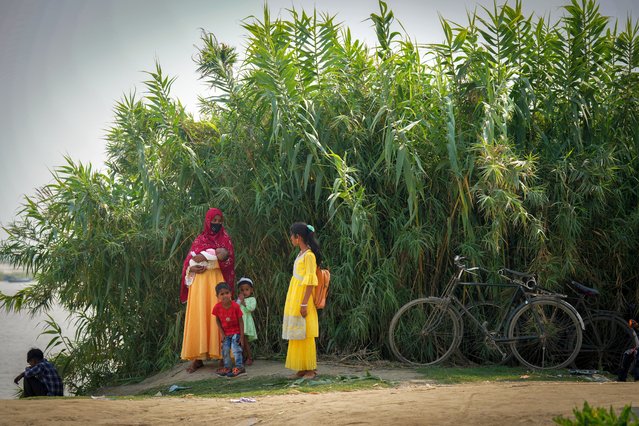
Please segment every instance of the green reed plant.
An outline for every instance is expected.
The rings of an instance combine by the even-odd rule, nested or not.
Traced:
[[[242,53],[203,30],[195,58],[197,70],[211,90],[201,96],[201,118],[195,121],[171,95],[172,80],[157,65],[148,75],[143,96],[127,95],[114,108],[114,124],[107,134],[105,171],[99,172],[71,160],[54,172],[53,183],[26,198],[21,218],[6,227],[9,236],[0,246],[0,257],[35,273],[38,283],[13,297],[1,296],[7,309],[44,309],[55,299],[80,317],[81,330],[67,350],[69,378],[82,390],[112,380],[127,379],[169,366],[178,359],[184,308],[177,303],[180,264],[209,206],[222,207],[237,253],[237,274],[254,277],[258,302],[258,354],[280,353],[285,349],[280,338],[281,316],[293,258],[287,236],[290,223],[303,219],[316,227],[333,278],[328,308],[321,312],[320,351],[337,354],[361,350],[378,357],[386,356],[387,326],[398,307],[414,297],[439,294],[451,270],[452,255],[460,253],[486,268],[509,267],[538,273],[546,287],[559,287],[569,277],[598,286],[610,308],[622,309],[636,298],[638,214],[636,185],[639,132],[639,24],[629,18],[622,26],[601,15],[595,0],[571,0],[559,18],[524,16],[521,1],[470,12],[467,23],[457,24],[442,18],[443,42],[425,46],[405,36],[385,2],[369,18],[377,41],[370,47],[355,38],[332,14],[295,10],[275,19],[265,6],[262,16],[245,19],[246,49]]]

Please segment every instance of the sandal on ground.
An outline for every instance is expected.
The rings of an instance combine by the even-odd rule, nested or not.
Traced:
[[[204,365],[202,361],[200,360],[194,360],[186,369],[186,370],[188,373],[192,373],[196,371],[196,370],[200,368]]]
[[[253,359],[251,358],[247,358],[244,364],[248,366],[251,366],[253,363]]]
[[[239,368],[235,367],[235,368],[228,372],[227,377],[235,377],[246,373],[245,369],[243,368]]]
[[[223,368],[218,368],[215,373],[221,376],[227,376],[231,371],[231,369],[230,368],[222,367]]]

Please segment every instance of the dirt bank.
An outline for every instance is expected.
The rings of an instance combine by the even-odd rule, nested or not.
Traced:
[[[146,379],[140,383],[129,385],[100,389],[95,394],[111,396],[134,395],[151,388],[166,386],[179,382],[195,381],[209,379],[221,379],[214,373],[218,362],[207,361],[204,367],[197,370],[191,374],[186,372],[187,363],[180,363],[171,370],[159,373]],[[418,373],[412,368],[403,367],[396,363],[379,362],[372,364],[363,363],[351,365],[333,362],[318,362],[318,374],[331,376],[340,375],[361,375],[367,373],[391,382],[405,382],[413,380],[425,381],[423,375]],[[247,374],[233,380],[246,380],[251,377],[287,377],[293,372],[286,369],[283,361],[256,360],[253,365],[247,368]]]
[[[0,424],[69,424],[133,424],[137,425],[168,424],[270,425],[387,424],[434,424],[509,425],[513,424],[540,425],[552,424],[552,418],[560,414],[570,415],[574,406],[582,407],[584,399],[596,406],[621,408],[625,404],[639,405],[636,383],[608,383],[530,382],[526,383],[481,383],[444,386],[422,385],[403,385],[398,388],[321,394],[297,394],[259,397],[255,403],[235,404],[228,399],[176,398],[153,398],[141,400],[98,400],[84,399],[6,400],[0,401]]]

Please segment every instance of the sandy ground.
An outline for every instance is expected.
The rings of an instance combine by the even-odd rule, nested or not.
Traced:
[[[573,383],[531,382],[527,383],[486,383],[445,386],[413,385],[387,389],[319,394],[297,394],[259,397],[255,403],[235,404],[228,399],[176,398],[156,398],[141,400],[103,400],[77,399],[0,401],[0,424],[13,425],[51,424],[55,425],[118,424],[150,425],[163,424],[266,425],[312,425],[399,424],[403,425],[422,424],[438,425],[447,424],[494,425],[552,425],[552,418],[560,414],[570,415],[573,407],[582,405],[585,398],[591,405],[620,408],[627,403],[639,404],[636,383]]]
[[[399,383],[393,388],[347,392],[323,393],[300,393],[257,397],[255,403],[235,403],[229,398],[165,397],[123,400],[109,400],[108,395],[130,395],[150,387],[169,385],[178,381],[199,380],[213,376],[213,365],[208,365],[193,374],[184,373],[184,365],[177,366],[174,370],[156,375],[139,384],[101,390],[102,399],[78,398],[19,400],[0,400],[0,425],[37,425],[42,424],[65,425],[106,424],[147,425],[170,424],[255,425],[291,425],[306,426],[319,425],[394,424],[409,425],[416,424],[443,425],[452,424],[489,425],[553,425],[552,418],[558,415],[572,416],[572,408],[583,406],[585,399],[593,406],[620,408],[627,404],[639,407],[639,383],[511,382],[492,382],[454,385],[432,385],[410,369],[375,367],[371,368],[322,363],[319,367],[323,374],[361,373],[367,370],[372,374]],[[281,362],[258,361],[249,370],[249,376],[288,375]],[[241,376],[232,380],[247,380]]]

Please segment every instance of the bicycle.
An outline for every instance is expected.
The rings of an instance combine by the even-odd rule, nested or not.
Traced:
[[[486,347],[497,352],[502,359],[508,356],[504,346],[525,366],[535,369],[547,369],[562,368],[572,363],[577,355],[582,343],[584,323],[576,309],[564,300],[565,296],[550,291],[538,286],[534,275],[511,270],[504,268],[497,272],[504,283],[460,281],[465,273],[491,272],[479,267],[466,267],[463,257],[455,256],[454,261],[457,268],[440,296],[416,299],[402,306],[392,319],[389,330],[390,349],[399,360],[413,365],[424,366],[435,365],[446,361],[460,345],[463,334],[462,313],[476,326],[484,340]],[[508,287],[514,290],[509,302],[500,306],[497,323],[490,324],[471,310],[478,304],[464,305],[454,293],[461,286],[496,287]]]
[[[595,369],[604,371],[615,372],[620,365],[624,350],[634,347],[634,340],[632,330],[622,316],[613,311],[594,308],[594,299],[599,295],[598,291],[573,280],[568,285],[576,295],[572,304],[583,317],[585,328],[581,349],[574,362],[575,367],[582,369]]]

